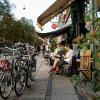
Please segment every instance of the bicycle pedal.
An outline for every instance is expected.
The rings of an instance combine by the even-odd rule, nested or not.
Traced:
[[[32,86],[30,85],[25,86],[30,89],[31,89]]]
[[[30,81],[35,82],[35,80],[33,79]]]
[[[14,86],[12,86],[12,90],[15,90]]]

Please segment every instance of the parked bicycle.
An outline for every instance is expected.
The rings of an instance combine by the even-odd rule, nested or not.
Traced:
[[[29,87],[29,80],[34,81],[34,79],[36,72],[36,61],[35,56],[38,54],[35,53],[31,55],[27,54],[29,55],[22,55],[21,59],[20,60],[22,65],[20,66],[22,66],[17,75],[15,81],[15,91],[18,96],[19,96],[23,93],[20,91],[23,84],[24,83],[25,83],[25,87]],[[23,78],[22,80],[20,76],[23,76]],[[24,77],[25,75],[25,79]]]
[[[16,51],[19,51],[17,49],[5,47],[5,48],[7,51],[8,52],[4,52],[1,56],[3,56],[1,57],[5,59],[2,60],[1,58],[0,62],[1,60],[1,64],[0,65],[1,65],[0,70],[0,93],[1,97],[5,99],[9,97],[10,94],[12,89],[14,89],[15,83],[15,81],[17,73],[19,73],[20,70],[19,70],[21,67],[19,63],[19,61],[16,56]],[[23,89],[25,86],[25,82],[23,85]],[[25,70],[24,71],[25,73]]]

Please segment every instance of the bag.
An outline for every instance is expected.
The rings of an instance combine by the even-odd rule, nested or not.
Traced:
[[[59,63],[58,61],[58,66],[61,68],[63,68],[63,59],[60,59]]]
[[[68,69],[67,75],[70,76],[72,76],[73,75],[73,71],[72,66],[69,66]]]
[[[74,74],[78,75],[79,74],[78,67],[76,65],[76,56],[73,56],[72,59],[72,64],[69,66],[68,71],[68,76],[72,76]]]

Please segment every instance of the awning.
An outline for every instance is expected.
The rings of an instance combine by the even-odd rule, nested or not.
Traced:
[[[37,38],[43,42],[45,42],[45,39],[40,37],[41,36],[37,36],[39,37]]]
[[[71,5],[73,1],[76,1],[74,0],[56,0],[51,6],[38,17],[37,22],[37,24],[40,28],[42,26],[53,18],[67,8]]]
[[[44,33],[38,33],[37,31],[37,35],[39,35],[41,37],[47,37],[45,38],[51,37],[55,37],[68,33],[69,35],[71,28],[71,26],[66,26],[66,27],[59,29],[55,31]]]

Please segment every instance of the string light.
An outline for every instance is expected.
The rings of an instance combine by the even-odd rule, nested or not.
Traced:
[[[25,8],[27,7],[23,7],[23,10],[27,9]]]

